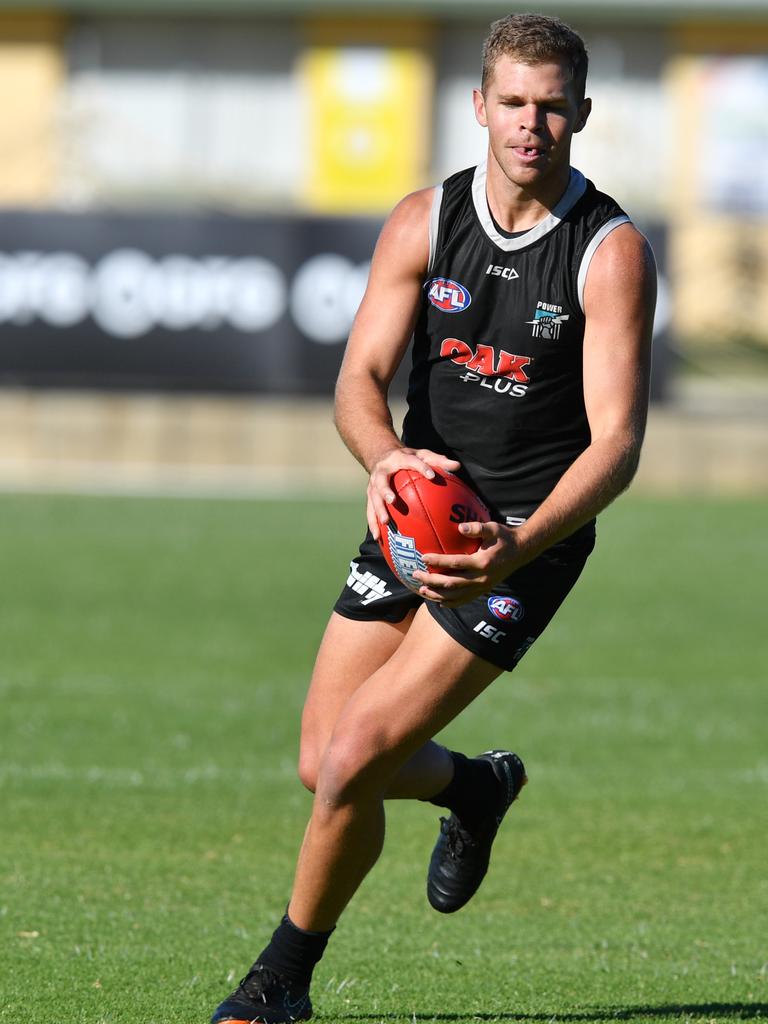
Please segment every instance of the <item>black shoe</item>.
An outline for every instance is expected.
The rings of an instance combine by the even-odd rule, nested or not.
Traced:
[[[253,1024],[257,1022],[264,1024],[284,1024],[292,1021],[309,1019],[312,1015],[308,985],[294,982],[278,974],[264,964],[255,963],[249,972],[241,981],[236,990],[219,1005],[212,1015],[211,1024]]]
[[[430,906],[442,913],[452,913],[463,907],[477,891],[488,869],[491,848],[500,824],[508,809],[518,796],[527,779],[523,763],[516,754],[506,751],[488,751],[475,759],[489,762],[502,786],[497,806],[493,814],[471,830],[464,827],[454,813],[447,819],[441,818],[441,831],[432,854],[428,872],[427,893]]]

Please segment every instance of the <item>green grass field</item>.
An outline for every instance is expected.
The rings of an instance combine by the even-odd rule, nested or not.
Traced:
[[[0,1021],[33,1024],[201,1024],[259,951],[287,902],[295,853],[311,802],[295,777],[298,717],[313,654],[360,527],[361,509],[352,503],[193,501],[1,496],[0,732]],[[316,975],[313,996],[318,1018],[327,1021],[725,1021],[768,1016],[768,738],[765,685],[768,670],[766,505],[757,501],[640,500],[629,496],[601,517],[598,550],[558,619],[513,675],[504,676],[444,734],[447,743],[470,753],[509,743],[524,756],[532,780],[499,836],[489,877],[474,902],[458,915],[442,919],[425,903],[424,876],[440,812],[424,804],[392,804],[386,851],[344,918]]]

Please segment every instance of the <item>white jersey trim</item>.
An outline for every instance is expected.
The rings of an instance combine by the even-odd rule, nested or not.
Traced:
[[[431,274],[435,262],[439,225],[439,220],[443,196],[443,188],[442,184],[435,187],[430,216],[429,225],[429,259],[427,273]]]
[[[564,194],[549,214],[540,222],[517,237],[507,238],[496,229],[488,207],[486,191],[487,165],[484,161],[476,167],[472,187],[473,200],[476,212],[483,229],[491,241],[506,252],[514,252],[526,247],[555,229],[584,193],[587,186],[586,180],[579,170],[571,168],[569,184]]]
[[[606,222],[595,234],[588,245],[581,260],[577,280],[578,299],[580,308],[584,313],[584,293],[588,271],[591,261],[600,245],[611,232],[620,225],[632,222],[627,215],[620,215]]]

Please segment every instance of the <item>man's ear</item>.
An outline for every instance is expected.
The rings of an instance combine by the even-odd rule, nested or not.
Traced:
[[[487,119],[485,107],[485,99],[481,90],[477,88],[473,90],[473,102],[476,118],[479,124],[484,127],[487,127]]]
[[[584,129],[592,109],[592,102],[590,98],[585,98],[580,105],[574,129],[574,132],[579,132]]]

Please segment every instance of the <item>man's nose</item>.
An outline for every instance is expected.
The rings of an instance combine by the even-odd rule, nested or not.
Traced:
[[[543,111],[541,105],[534,103],[530,103],[521,108],[521,123],[527,130],[534,130],[539,128],[543,122]]]

